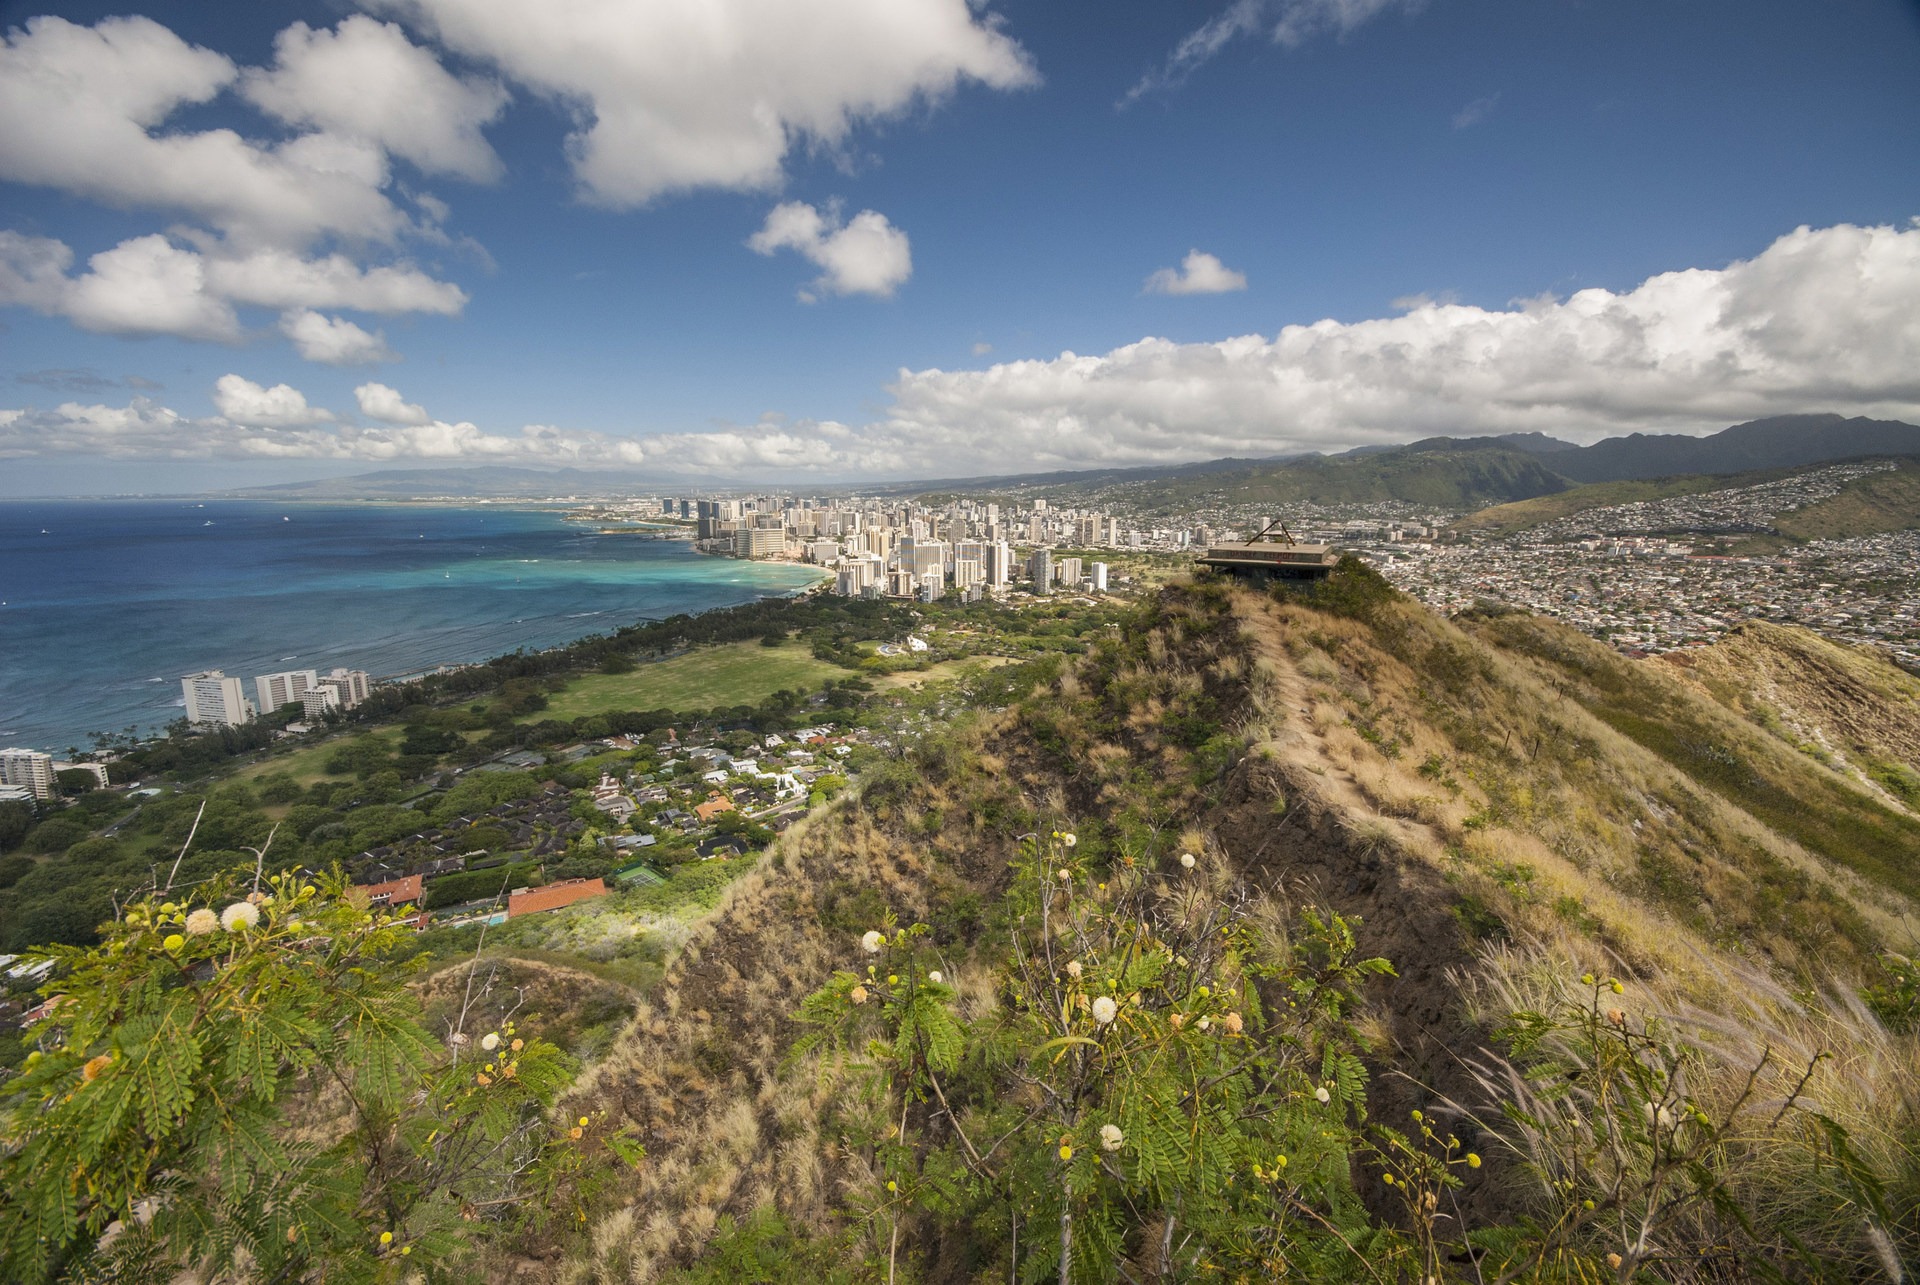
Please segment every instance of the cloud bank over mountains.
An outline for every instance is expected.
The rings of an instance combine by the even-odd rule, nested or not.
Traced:
[[[1201,344],[1147,338],[1106,353],[998,363],[977,370],[901,370],[884,417],[859,427],[828,421],[768,422],[715,431],[633,436],[534,425],[509,434],[436,419],[383,384],[361,385],[355,397],[371,428],[313,406],[286,384],[265,389],[236,375],[220,381],[214,419],[191,420],[140,396],[123,408],[67,402],[52,410],[0,411],[0,458],[85,453],[117,458],[454,460],[638,467],[664,476],[818,479],[931,476],[990,471],[980,461],[1019,458],[1022,469],[1168,463],[1231,455],[1258,456],[1418,438],[1537,430],[1584,441],[1626,431],[1706,431],[1769,414],[1816,410],[1920,419],[1920,225],[1797,228],[1748,261],[1657,274],[1625,292],[1594,288],[1494,309],[1420,299],[1398,316],[1349,323],[1329,320]]]

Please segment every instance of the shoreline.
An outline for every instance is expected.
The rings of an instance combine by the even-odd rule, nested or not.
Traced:
[[[692,616],[740,607],[769,598],[799,599],[817,591],[828,575],[821,569],[785,563],[812,573],[805,583],[757,585],[747,575],[730,584],[717,577],[718,568],[707,562],[712,578],[688,577],[711,586],[712,591],[729,593],[733,600],[676,611],[667,604],[645,611],[629,592],[622,603],[590,613],[598,619],[578,621],[575,627],[534,647],[493,636],[524,622],[499,620],[472,628],[484,633],[477,647],[458,659],[422,655],[389,657],[412,662],[379,674],[375,681],[383,685],[488,664],[519,651],[542,654],[575,646],[589,639],[683,614]],[[183,707],[173,704],[160,708],[143,705],[135,698],[121,709],[61,715],[49,709],[45,718],[21,718],[18,732],[0,734],[0,743],[30,747],[65,757],[68,747],[85,747],[94,731],[113,733],[132,724],[142,741],[165,739],[164,727],[182,715]],[[583,533],[568,512],[580,504],[535,500],[358,500],[303,499],[284,502],[286,508],[304,507],[340,510],[356,508],[518,512],[545,519],[546,530]],[[114,497],[103,501],[65,496],[51,501],[37,497],[23,501],[0,499],[0,505],[18,511],[38,505],[103,505],[236,504],[259,510],[283,507],[254,497],[207,497]],[[113,674],[95,674],[83,680],[96,686],[109,685],[128,694],[141,690],[152,674],[166,669],[141,660],[137,649],[129,647],[117,658],[125,664]],[[353,668],[372,668],[352,652],[375,649],[383,638],[377,625],[369,622],[344,645],[323,650],[317,668],[343,663]],[[219,665],[251,687],[252,671],[265,662],[255,658]],[[313,645],[293,639],[283,646],[308,664]],[[599,536],[640,535],[645,528],[639,526],[583,532]],[[647,534],[643,542],[685,545],[692,553],[691,541]],[[47,708],[39,701],[12,701],[21,714],[34,707]],[[637,588],[644,588],[647,560],[632,563],[639,570]],[[206,649],[210,658],[234,647],[213,643]],[[682,556],[661,550],[666,565],[682,562]],[[555,614],[543,618],[556,624],[567,617]],[[33,613],[37,608],[23,603],[14,609]],[[73,727],[59,726],[71,716]],[[379,656],[368,657],[378,666]],[[177,683],[170,688],[177,697]]]

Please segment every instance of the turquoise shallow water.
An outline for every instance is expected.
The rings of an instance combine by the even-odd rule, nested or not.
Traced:
[[[332,505],[213,501],[0,502],[0,744],[58,750],[85,745],[89,730],[156,729],[180,714],[180,675],[212,667],[243,678],[279,670],[344,666],[389,675],[559,644],[645,619],[732,605],[805,587],[817,576],[794,566],[704,557],[681,543],[602,533],[550,511],[481,507]]]

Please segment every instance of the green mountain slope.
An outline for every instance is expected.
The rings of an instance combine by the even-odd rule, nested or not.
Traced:
[[[1831,498],[1777,517],[1775,526],[1784,534],[1801,539],[1842,539],[1920,527],[1920,459],[1903,460],[1894,471],[1873,474],[1853,481]]]
[[[1116,498],[1149,511],[1171,511],[1205,505],[1371,502],[1394,500],[1449,509],[1468,509],[1563,491],[1570,485],[1534,454],[1502,447],[1459,449],[1450,445],[1438,449],[1414,448],[1358,456],[1316,457],[1279,463],[1257,463],[1233,470],[1129,484],[1114,491]]]
[[[1450,529],[1462,533],[1511,534],[1583,512],[1625,504],[1700,494],[1741,486],[1755,485],[1794,475],[1804,469],[1779,469],[1728,475],[1685,475],[1647,480],[1600,482],[1575,486],[1554,494],[1493,505],[1461,517]]]

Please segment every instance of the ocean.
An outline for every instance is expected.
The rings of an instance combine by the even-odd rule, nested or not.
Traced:
[[[291,669],[361,668],[379,678],[563,643],[639,621],[727,606],[802,589],[818,578],[809,568],[696,555],[683,541],[654,540],[565,520],[561,511],[488,505],[470,507],[221,500],[33,501],[0,501],[0,745],[59,751],[87,747],[89,731],[157,730],[182,714],[181,675],[211,668],[242,678],[253,700],[255,675]]]

